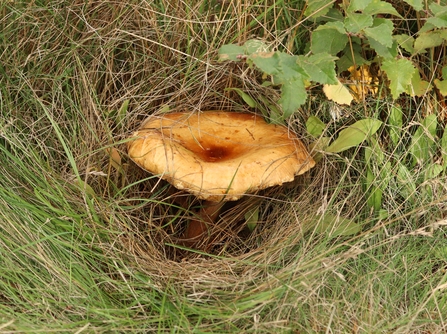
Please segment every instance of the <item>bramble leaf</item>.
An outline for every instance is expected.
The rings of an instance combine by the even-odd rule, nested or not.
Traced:
[[[344,25],[347,31],[351,33],[355,34],[366,28],[371,27],[373,23],[373,19],[371,15],[369,15],[361,13],[348,13],[347,16],[344,21]]]
[[[365,28],[364,31],[365,35],[369,38],[371,38],[381,44],[387,48],[391,48],[393,44],[392,32],[394,28],[392,21],[388,19],[383,19],[375,19],[373,27]]]
[[[305,102],[307,97],[307,93],[305,88],[304,81],[302,77],[298,77],[294,79],[282,83],[281,90],[281,99],[277,102],[282,106],[283,112],[283,120],[289,117]]]
[[[219,49],[218,53],[218,57],[219,61],[228,61],[226,60],[235,61],[241,61],[240,56],[245,54],[244,51],[244,47],[238,45],[232,44],[226,44],[228,45],[224,45]]]
[[[411,83],[408,87],[406,91],[410,96],[417,96],[421,97],[425,95],[426,93],[432,89],[432,85],[427,81],[421,79],[420,74],[416,69],[412,77]]]
[[[258,39],[252,39],[246,41],[243,46],[245,55],[249,55],[253,53],[264,52],[269,52],[269,49],[267,45],[262,41]]]
[[[428,31],[419,34],[414,43],[414,47],[415,51],[414,54],[421,53],[425,53],[426,49],[434,47],[441,45],[444,41],[444,37],[442,31]]]
[[[256,53],[249,56],[248,61],[256,65],[259,69],[265,73],[270,75],[274,75],[278,73],[279,72],[278,65],[278,60],[275,52],[258,52],[260,53]]]
[[[312,1],[308,1],[306,11],[305,9],[304,15],[307,17],[312,16],[312,18],[316,18],[321,16],[326,15],[329,10],[333,5],[333,1],[331,0],[314,0]]]
[[[370,4],[372,0],[352,0],[351,2],[350,0],[347,10],[348,13],[353,13],[357,11],[362,11]]]
[[[308,56],[298,56],[296,60],[299,67],[305,70],[311,80],[323,84],[336,84],[337,82],[336,74],[335,69],[335,60],[338,58],[326,53],[319,53],[319,54]]]
[[[447,66],[444,66],[441,71],[442,75],[442,79],[447,80]]]
[[[372,49],[374,49],[378,55],[386,59],[394,58],[396,57],[398,52],[397,47],[397,43],[394,39],[392,46],[388,48],[379,42],[370,37],[369,39],[368,37],[368,41]]]
[[[307,77],[306,73],[301,66],[298,65],[297,60],[298,56],[292,56],[288,54],[280,52],[271,52],[267,53],[258,53],[252,54],[249,58],[255,65],[265,73],[273,76],[274,80],[274,84],[279,84],[299,78]]]
[[[434,26],[441,29],[447,27],[447,6],[443,5],[440,5],[436,3],[432,3],[428,6],[435,16],[427,18],[426,22],[433,25]]]
[[[447,27],[447,22],[446,18],[436,17],[431,17],[426,20],[427,23],[431,24],[437,28],[443,28]]]
[[[288,54],[280,52],[275,53],[275,57],[278,61],[278,72],[274,75],[274,79],[275,83],[284,83],[282,82],[293,80],[297,78],[307,78],[308,76],[304,69],[297,63],[298,56],[292,56]]]
[[[404,2],[405,2],[411,6],[417,11],[419,11],[423,10],[423,1],[421,0],[404,0]]]
[[[348,38],[344,27],[342,22],[330,22],[323,25],[321,25],[313,31],[311,39],[311,50],[313,54],[324,53],[328,53],[332,55],[336,55],[339,52],[344,49],[344,48],[348,42]]]
[[[404,50],[410,53],[414,53],[414,49],[413,45],[414,43],[414,39],[413,37],[406,34],[402,34],[398,35],[395,35],[393,36],[394,38],[397,42]]]
[[[402,18],[402,17],[393,6],[389,3],[384,1],[378,0],[373,0],[373,1],[369,3],[367,7],[364,9],[363,13],[370,15],[385,14],[389,14]]]
[[[434,83],[436,87],[443,96],[447,96],[447,80],[442,80],[436,79],[435,78]]]
[[[413,75],[416,70],[413,65],[412,62],[403,58],[395,61],[394,59],[384,61],[382,64],[381,69],[385,71],[390,81],[390,86],[391,93],[394,99],[398,98],[400,94],[407,91],[407,87],[410,85]]]
[[[353,64],[360,66],[364,64],[368,64],[368,66],[371,62],[367,60],[362,57],[362,51],[361,47],[357,44],[353,44],[351,49],[349,45],[343,50],[343,54],[337,62],[337,69],[340,73],[341,72],[348,70]]]

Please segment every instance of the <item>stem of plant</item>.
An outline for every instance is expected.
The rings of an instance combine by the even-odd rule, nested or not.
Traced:
[[[208,231],[208,225],[213,224],[216,220],[224,203],[225,202],[217,202],[203,201],[202,206],[197,214],[198,218],[196,219],[191,219],[189,223],[185,232],[184,241],[190,245],[194,245],[203,240]]]

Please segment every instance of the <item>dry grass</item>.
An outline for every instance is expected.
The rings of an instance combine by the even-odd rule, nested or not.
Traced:
[[[147,116],[167,111],[232,110],[252,112],[234,92],[224,91],[228,87],[239,87],[253,96],[260,94],[274,103],[278,92],[260,85],[259,75],[243,64],[217,63],[217,49],[224,43],[245,41],[255,35],[278,45],[292,45],[293,37],[277,38],[286,30],[296,38],[306,35],[295,30],[300,2],[283,3],[247,1],[176,2],[162,1],[87,1],[30,3],[10,2],[0,4],[0,45],[1,129],[0,145],[5,156],[1,168],[0,259],[2,283],[0,293],[0,331],[133,332],[159,331],[198,332],[399,332],[437,331],[446,328],[445,263],[442,226],[418,230],[414,221],[429,214],[428,222],[441,221],[445,209],[438,201],[407,209],[390,201],[390,220],[378,220],[366,210],[362,178],[366,166],[355,154],[350,158],[329,155],[314,170],[284,188],[270,189],[229,206],[220,219],[219,239],[210,253],[187,251],[174,244],[197,202],[136,167],[126,156],[125,140]],[[326,212],[360,222],[364,232],[353,236],[331,237],[330,233],[318,233],[316,227],[321,221],[317,215]],[[319,112],[312,103],[287,124],[308,143],[303,123],[309,115]],[[243,225],[245,211],[258,207],[261,213],[257,228],[250,234]],[[439,186],[440,198],[446,194]]]

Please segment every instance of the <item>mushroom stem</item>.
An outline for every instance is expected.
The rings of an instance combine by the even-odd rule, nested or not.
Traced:
[[[217,218],[224,203],[223,201],[219,202],[203,201],[202,206],[198,213],[198,219],[192,219],[189,223],[185,232],[185,239],[194,243],[200,240],[203,235],[208,231],[208,225],[214,223]]]

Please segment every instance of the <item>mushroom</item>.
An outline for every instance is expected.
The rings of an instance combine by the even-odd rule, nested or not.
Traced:
[[[145,121],[139,130],[133,134],[128,144],[128,156],[142,168],[169,182],[176,188],[193,194],[203,201],[197,218],[190,221],[184,235],[184,239],[187,245],[193,245],[199,241],[208,230],[207,225],[215,221],[224,202],[237,200],[246,194],[294,180],[295,176],[306,172],[316,164],[300,140],[284,126],[266,123],[262,117],[249,113],[214,111],[200,113],[178,112],[166,114],[160,117],[152,116]]]

